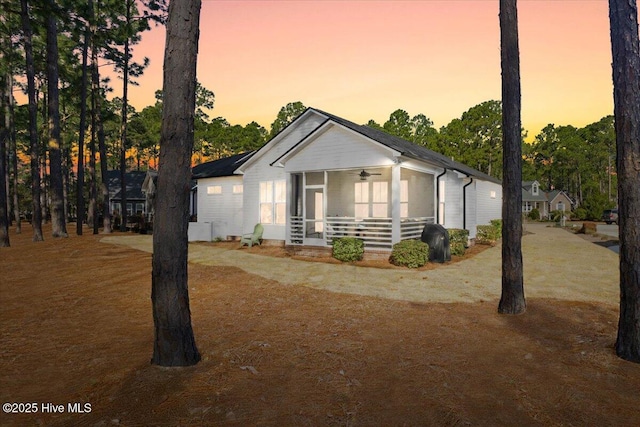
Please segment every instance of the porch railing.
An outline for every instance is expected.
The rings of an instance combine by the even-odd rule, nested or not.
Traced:
[[[435,217],[417,217],[415,218],[411,218],[403,219],[401,223],[401,240],[415,239],[419,239],[426,224],[435,224]]]
[[[290,234],[289,238],[290,240],[290,244],[299,245],[303,245],[304,231],[304,222],[303,217],[290,217]]]
[[[366,248],[388,250],[392,248],[392,218],[369,218],[360,220],[353,217],[326,217],[324,223],[324,240],[326,245],[331,246],[333,238],[346,237],[355,237],[363,240]],[[401,220],[400,236],[401,240],[420,238],[424,225],[434,223],[434,217],[416,217]],[[289,244],[299,245],[304,243],[304,234],[305,226],[303,217],[290,217],[290,235]]]
[[[326,229],[325,237],[328,246],[334,238],[345,237],[355,237],[363,240],[366,248],[375,249],[389,249],[392,245],[392,222],[391,218],[369,218],[361,220],[351,217],[329,217],[325,219]]]

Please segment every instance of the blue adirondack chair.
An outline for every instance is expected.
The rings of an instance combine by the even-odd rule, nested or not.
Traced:
[[[253,233],[243,234],[241,238],[241,246],[247,244],[250,248],[254,244],[261,244],[262,237],[264,229],[262,225],[259,223],[255,225]]]

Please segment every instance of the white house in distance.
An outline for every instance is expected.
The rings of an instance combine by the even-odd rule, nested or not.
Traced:
[[[501,217],[502,189],[500,181],[440,154],[370,127],[362,126],[314,108],[309,108],[257,152],[241,158],[242,162],[231,175],[198,179],[198,223],[211,220],[214,224],[212,236],[225,238],[251,232],[257,222],[264,226],[263,239],[281,241],[286,245],[296,245],[328,247],[334,237],[353,236],[363,239],[367,250],[390,250],[393,244],[401,240],[419,238],[426,223],[440,223],[446,228],[464,228],[469,230],[471,240],[476,236],[476,226]],[[242,202],[225,200],[225,191],[230,192],[227,196],[233,198],[233,186],[242,186]],[[216,222],[234,225],[216,229]]]

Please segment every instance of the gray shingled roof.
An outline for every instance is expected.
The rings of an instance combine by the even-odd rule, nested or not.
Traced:
[[[522,191],[522,200],[525,201],[533,201],[544,202],[548,201],[547,198],[546,194],[544,191],[540,190],[537,196],[533,195],[532,193],[528,191],[523,188]]]
[[[250,158],[255,151],[251,151],[212,161],[200,164],[192,168],[192,178],[197,179],[217,177],[233,176],[235,170]]]
[[[461,163],[457,162],[446,156],[419,145],[410,142],[382,131],[363,125],[359,125],[339,117],[314,108],[309,108],[321,114],[327,116],[330,120],[348,128],[392,149],[399,151],[402,155],[431,163],[444,168],[455,170],[470,176],[497,183],[502,181]]]
[[[125,173],[126,193],[127,201],[138,200],[145,200],[145,196],[142,192],[142,183],[143,183],[147,173],[146,171],[132,171]],[[109,170],[107,173],[107,177],[110,195],[110,200],[121,200],[121,191],[120,170]]]
[[[538,195],[532,194],[533,184],[538,181],[532,180],[534,181],[522,181],[521,188],[522,186],[522,198],[523,202],[547,202],[552,200],[548,198],[548,193],[544,191],[539,187],[538,191]]]
[[[571,203],[573,206],[573,201],[566,193],[566,192],[559,190],[553,190],[547,193],[548,201],[551,202],[561,193],[563,193]]]

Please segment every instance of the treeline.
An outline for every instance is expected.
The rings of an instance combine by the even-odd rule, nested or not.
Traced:
[[[147,58],[135,58],[135,45],[150,25],[164,25],[166,1],[157,0],[19,1],[0,0],[3,12],[0,22],[2,53],[0,60],[0,108],[3,118],[0,130],[6,199],[9,216],[19,232],[21,218],[28,218],[34,225],[34,240],[42,239],[41,222],[51,219],[56,235],[66,236],[66,220],[78,218],[77,233],[83,232],[81,226],[85,221],[96,233],[100,224],[107,233],[112,228],[108,204],[109,190],[102,178],[108,170],[120,169],[122,177],[126,171],[155,168],[158,160],[162,111],[162,92],[157,91],[155,104],[136,112],[127,99],[128,85],[134,84],[149,63]],[[544,189],[566,190],[581,208],[593,216],[616,200],[615,143],[612,116],[582,128],[549,125],[529,144],[523,144],[523,179],[540,181]],[[502,178],[501,105],[499,101],[487,101],[473,107],[438,130],[425,114],[410,115],[403,109],[393,111],[386,122],[379,124],[372,120],[366,124],[446,155],[497,178]],[[268,130],[254,121],[244,126],[231,124],[225,118],[208,115],[215,110],[215,94],[198,83],[193,164],[257,149],[283,129],[306,108],[301,102],[292,102],[282,107]],[[116,70],[121,79],[112,82],[100,74],[105,67]],[[30,102],[16,106],[15,94],[22,91]],[[121,193],[127,183],[122,180]]]
[[[522,129],[523,137],[523,181],[539,180],[543,190],[563,190],[571,197],[575,204],[576,217],[580,219],[599,219],[603,209],[615,206],[617,191],[615,133],[613,116],[607,116],[582,128],[566,125],[558,126],[550,123],[529,143],[524,142],[527,130]],[[395,110],[382,126],[370,120],[367,124],[441,153],[496,178],[502,178],[502,110],[500,101],[491,100],[475,106],[436,131],[431,121],[422,114],[412,117],[404,110]]]
[[[156,167],[159,151],[162,94],[158,91],[155,104],[138,112],[129,104],[128,89],[144,72],[149,62],[148,58],[136,58],[135,45],[152,25],[164,25],[168,2],[164,0],[19,0],[0,0],[0,43],[3,51],[0,57],[0,109],[3,119],[0,127],[2,184],[2,209],[20,233],[22,218],[28,218],[33,224],[34,240],[42,240],[41,222],[51,220],[54,236],[67,236],[66,222],[77,218],[77,233],[81,234],[85,221],[97,233],[99,225],[110,233],[109,190],[106,180],[107,170],[120,169],[122,204],[126,205],[126,172],[133,169],[143,170]],[[265,142],[267,131],[255,122],[245,126],[232,126],[222,118],[210,120],[206,112],[214,107],[214,93],[198,84],[197,95],[195,162],[256,148]],[[120,79],[113,81],[103,76],[104,69],[114,70]],[[17,106],[16,95],[20,92],[26,95],[29,103]],[[122,209],[121,229],[126,226],[126,210]]]
[[[616,198],[615,143],[612,116],[608,116],[581,129],[570,126],[557,126],[550,124],[537,135],[532,143],[523,143],[523,180],[539,180],[544,190],[561,189],[566,191],[577,204],[579,216],[597,218],[603,209],[611,206]],[[471,108],[439,130],[434,127],[432,121],[422,113],[412,117],[404,110],[399,109],[391,113],[388,120],[382,124],[369,120],[368,125],[439,152],[497,178],[502,178],[501,106],[499,101],[487,101]],[[193,163],[197,164],[239,153],[258,149],[307,108],[300,102],[294,102],[282,107],[269,130],[255,122],[245,125],[232,125],[223,117],[210,118],[206,111],[213,109],[214,94],[198,84],[199,99],[196,116]],[[162,96],[158,91],[156,103],[139,111],[129,106],[126,161],[126,170],[144,170],[156,168],[158,158],[162,109]],[[118,113],[122,102],[119,97],[111,101],[103,100],[108,169],[117,169],[121,117]],[[18,128],[18,200],[22,201],[21,212],[29,212],[28,164],[20,161],[28,155],[28,136],[24,130],[26,105],[16,108]],[[77,148],[72,146],[66,161],[72,167]],[[68,183],[74,183],[77,178],[73,168],[68,166]],[[73,206],[75,192],[72,184],[69,188],[69,203]],[[44,192],[48,180],[44,179]],[[73,138],[68,139],[73,146]]]
[[[523,181],[539,180],[543,190],[563,190],[574,200],[576,217],[580,219],[599,219],[603,209],[615,206],[617,198],[617,179],[615,167],[615,133],[613,116],[607,116],[582,128],[567,125],[557,126],[549,123],[529,144],[524,141],[528,133],[523,129]],[[443,127],[436,129],[430,119],[422,113],[411,117],[404,109],[397,109],[391,113],[388,120],[382,124],[370,120],[365,124],[443,154],[496,178],[502,179],[502,106],[500,101],[490,100],[472,107]],[[272,127],[272,131],[282,129],[287,122],[305,109],[303,103],[295,102],[283,107]]]
[[[111,229],[108,207],[108,190],[99,176],[105,176],[110,163],[125,172],[128,147],[127,128],[129,115],[128,88],[144,71],[149,62],[147,58],[134,59],[133,48],[150,25],[163,25],[166,18],[166,0],[19,0],[1,0],[0,34],[3,54],[0,58],[0,99],[4,125],[2,129],[2,183],[9,182],[8,207],[19,232],[21,216],[26,213],[31,218],[35,240],[43,240],[41,224],[50,215],[54,238],[67,236],[66,219],[78,215],[77,233],[81,234],[86,206],[95,233],[98,229],[99,203],[101,199],[105,232]],[[121,78],[120,86],[122,94],[119,102],[107,102],[107,94],[117,86],[101,75],[102,66],[114,69]],[[20,89],[28,96],[28,104],[23,108],[15,105],[14,92]],[[28,188],[29,196],[21,188],[22,184]],[[22,166],[28,161],[28,172]]]

